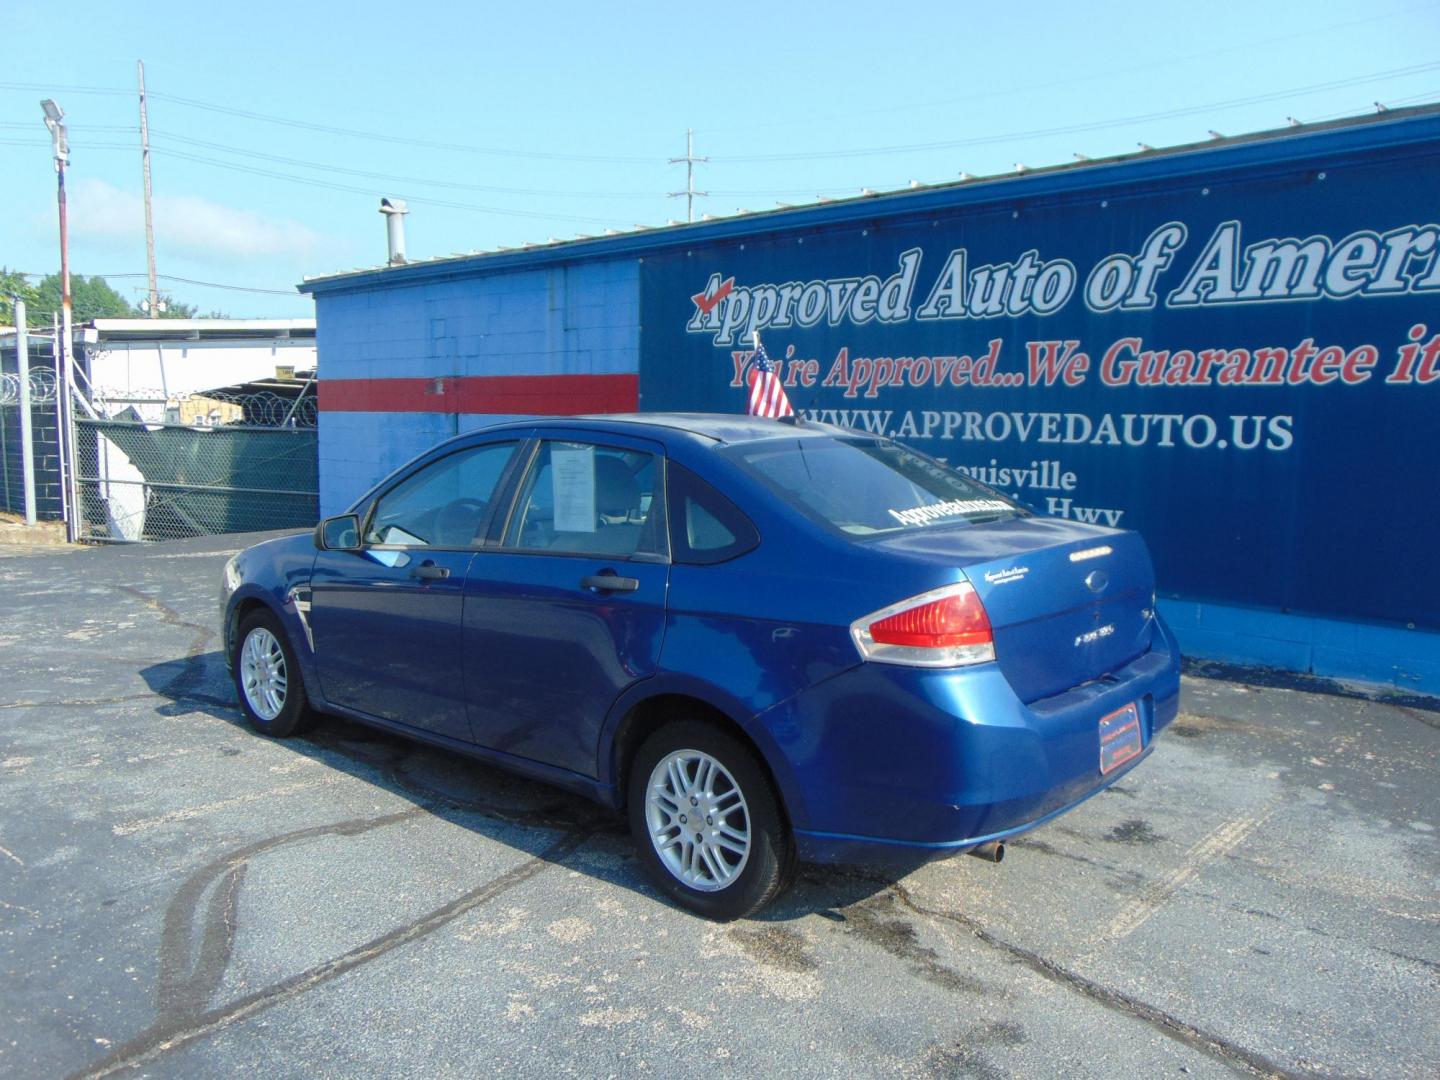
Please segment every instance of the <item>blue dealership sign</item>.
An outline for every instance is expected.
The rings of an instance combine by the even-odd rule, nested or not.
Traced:
[[[877,201],[868,217],[850,207],[831,224],[815,214],[800,228],[774,218],[752,233],[649,254],[641,268],[641,401],[644,409],[744,411],[753,332],[759,332],[801,415],[898,437],[1051,515],[1141,530],[1150,542],[1164,594],[1276,609],[1440,628],[1440,510],[1440,302],[1440,212],[1436,202],[1437,142],[1373,144],[1296,152],[1277,139],[1273,153],[1250,145],[1175,157],[1165,169],[1117,165],[953,189]]]

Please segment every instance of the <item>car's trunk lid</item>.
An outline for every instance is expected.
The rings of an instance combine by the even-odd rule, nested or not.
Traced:
[[[1148,650],[1153,629],[1153,572],[1147,548],[1139,534],[1050,518],[1033,517],[968,527],[919,529],[881,541],[876,545],[890,552],[963,569],[985,607],[994,633],[996,661],[1019,698],[1027,703],[1102,677]]]

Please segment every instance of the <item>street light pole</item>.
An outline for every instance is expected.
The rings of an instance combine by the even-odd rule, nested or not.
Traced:
[[[63,122],[64,112],[53,100],[47,99],[41,102],[45,117],[45,123],[52,136],[52,143],[58,185],[57,189],[59,224],[62,302],[63,341],[62,358],[68,363],[71,351],[71,330],[72,302],[68,262],[68,222],[65,178],[69,152],[67,130]]]
[[[72,321],[72,301],[68,260],[68,223],[65,178],[69,155],[68,140],[63,111],[51,98],[40,102],[51,137],[58,185],[57,190],[59,225],[61,290],[62,297],[61,336],[59,355],[60,368],[57,372],[57,395],[60,400],[59,412],[62,419],[62,429],[59,434],[62,446],[70,446],[67,434],[69,416],[71,371],[73,356]],[[67,515],[67,538],[74,542],[76,536],[77,524],[72,515]]]

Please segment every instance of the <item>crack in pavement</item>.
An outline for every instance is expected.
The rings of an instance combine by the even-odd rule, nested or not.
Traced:
[[[415,806],[386,815],[298,829],[244,845],[208,862],[190,875],[167,907],[161,936],[156,993],[157,1017],[149,1027],[73,1077],[100,1077],[141,1066],[166,1053],[290,999],[436,929],[520,883],[571,852],[603,828],[587,822],[562,803],[549,803],[533,810],[505,807],[440,791],[408,775],[403,768],[410,754],[403,746],[375,756],[331,741],[306,739],[321,752],[319,761],[332,754],[377,774],[381,782],[421,800]],[[214,1009],[205,1008],[221,985],[234,952],[239,895],[250,860],[270,850],[322,836],[354,836],[442,810],[472,813],[510,824],[565,832],[561,838],[530,860],[410,923],[297,975]]]
[[[157,1006],[162,1017],[172,1013],[187,1015],[202,1012],[214,991],[218,989],[233,950],[238,891],[250,860],[267,851],[322,836],[355,836],[420,816],[425,808],[416,807],[377,817],[301,828],[247,844],[207,863],[189,876],[168,905],[164,920],[158,961]],[[217,880],[201,931],[199,948],[193,960],[189,951],[195,920],[206,892]]]
[[[1030,949],[1002,938],[968,915],[924,907],[900,883],[890,883],[889,887],[900,903],[922,917],[950,922],[963,928],[984,944],[1005,953],[1044,978],[1110,1009],[1143,1021],[1164,1035],[1229,1065],[1257,1075],[1285,1080],[1301,1080],[1316,1074],[1290,1070],[1259,1053],[1238,1045],[1219,1035],[1182,1020],[1172,1014],[1128,994],[1102,985]]]
[[[1422,724],[1440,731],[1440,715],[1435,715],[1407,705],[1395,704],[1390,706],[1402,714]]]
[[[826,866],[824,875],[880,886],[902,906],[920,917],[950,923],[962,928],[983,944],[1004,954],[1049,981],[1076,993],[1106,1008],[1146,1023],[1163,1035],[1236,1069],[1254,1075],[1281,1080],[1310,1080],[1320,1074],[1310,1071],[1295,1071],[1206,1029],[1199,1027],[1127,993],[1107,987],[1035,951],[1001,937],[969,915],[927,907],[916,900],[903,884],[892,879],[859,870]]]
[[[151,692],[107,698],[25,701],[0,703],[0,710],[23,708],[39,708],[77,706],[97,706],[117,704],[167,696]]]
[[[215,636],[215,629],[186,619],[173,607],[165,602],[150,595],[136,585],[116,585],[111,587],[138,599],[148,608],[160,615],[163,621],[172,626],[196,631],[207,642]]]
[[[146,818],[137,818],[119,822],[111,826],[112,835],[121,837],[184,821],[255,802],[273,803],[277,799],[320,788],[335,786],[343,781],[343,774],[301,780],[270,789],[253,788],[241,794],[202,804],[189,804]]]
[[[198,893],[209,879],[192,877],[167,909],[157,975],[157,1004],[160,1015],[189,1015],[200,1012],[219,989],[234,949],[239,890],[248,868],[248,861],[228,863],[221,883],[212,893],[198,950],[192,965],[188,955],[192,921],[199,901]]]
[[[396,928],[334,958],[219,1007],[205,1010],[209,996],[218,988],[233,950],[236,901],[246,860],[268,849],[320,835],[355,835],[424,814],[423,806],[393,814],[303,829],[250,844],[209,863],[191,876],[167,910],[162,946],[158,993],[159,1015],[150,1027],[88,1067],[71,1074],[71,1080],[98,1078],[141,1066],[163,1055],[301,995],[400,946],[419,939],[519,885],[577,849],[591,834],[590,830],[572,830],[528,860],[404,926]],[[192,964],[189,945],[195,913],[208,886],[218,879],[220,886],[207,908],[200,946]]]
[[[205,648],[216,635],[215,629],[185,619],[175,608],[135,586],[129,585],[117,585],[111,587],[139,600],[149,609],[159,615],[163,622],[174,627],[193,631],[194,635],[181,662],[181,669],[163,688],[162,693],[177,700],[183,697],[192,697],[205,678],[204,663],[200,658]]]

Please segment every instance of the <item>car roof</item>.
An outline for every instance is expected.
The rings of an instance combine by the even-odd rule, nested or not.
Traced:
[[[630,430],[637,434],[683,433],[716,443],[733,444],[780,438],[832,437],[851,433],[846,429],[833,425],[808,421],[791,422],[745,415],[704,413],[658,412],[653,413],[605,414],[557,417],[541,417],[497,425],[489,430],[510,427],[580,427],[614,431]]]

